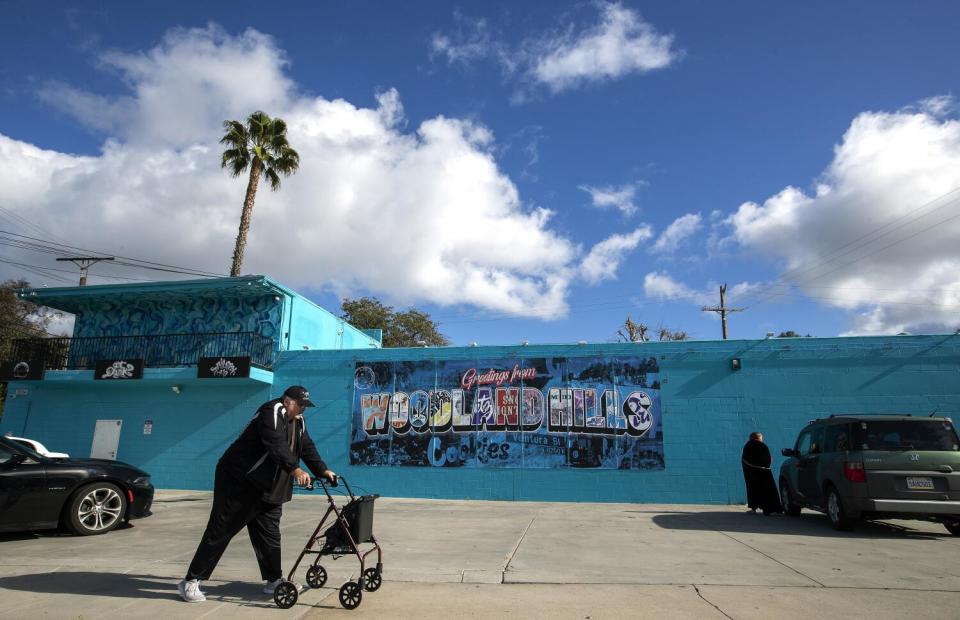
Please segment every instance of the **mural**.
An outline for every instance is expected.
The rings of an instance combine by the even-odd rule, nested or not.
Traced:
[[[135,303],[101,300],[86,306],[76,313],[74,337],[116,336],[169,334],[254,332],[266,337],[276,339],[279,333],[281,305],[271,296],[243,297],[210,297],[196,296],[167,299],[137,299]]]
[[[147,366],[180,366],[197,364],[197,357],[228,355],[251,355],[258,364],[267,365],[272,361],[272,349],[279,348],[281,304],[272,296],[228,297],[183,296],[165,299],[138,299],[134,302],[100,300],[82,307],[76,314],[73,338],[96,337],[110,337],[105,340],[73,340],[69,354],[69,367],[85,367],[101,359],[143,357]],[[161,339],[117,338],[123,336],[136,336],[178,335]],[[269,339],[265,342],[244,336],[245,333],[254,333]],[[231,334],[197,339],[189,334]]]
[[[537,468],[578,468],[656,470],[664,469],[659,373],[656,358],[625,357],[553,358],[356,363],[350,462],[355,465],[396,466]]]

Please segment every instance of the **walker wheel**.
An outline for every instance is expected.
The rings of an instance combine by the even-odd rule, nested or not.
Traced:
[[[297,602],[299,593],[297,588],[292,582],[284,581],[277,585],[274,591],[274,600],[277,606],[283,609],[288,609],[294,606]]]
[[[382,583],[382,578],[380,572],[375,568],[367,568],[363,574],[363,585],[364,589],[371,592],[379,589]]]
[[[362,589],[359,583],[348,581],[342,585],[339,591],[339,601],[344,608],[350,610],[354,609],[360,605],[362,598]]]
[[[315,565],[308,569],[306,576],[306,583],[312,588],[322,588],[327,580],[327,573],[324,567],[320,565]]]

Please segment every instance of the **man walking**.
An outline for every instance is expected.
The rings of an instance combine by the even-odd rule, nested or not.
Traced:
[[[282,579],[279,521],[282,514],[282,504],[291,499],[293,482],[306,487],[311,478],[299,465],[301,459],[315,476],[335,480],[336,474],[327,468],[308,433],[302,415],[304,408],[314,406],[303,386],[292,386],[286,389],[282,397],[263,403],[242,433],[229,447],[218,462],[215,475],[213,504],[207,526],[185,577],[178,585],[179,594],[186,602],[200,602],[206,599],[200,588],[200,582],[209,578],[234,535],[246,527],[258,561],[262,577],[267,583],[263,591],[270,594]]]

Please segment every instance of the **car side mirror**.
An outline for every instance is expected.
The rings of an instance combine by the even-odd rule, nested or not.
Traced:
[[[784,448],[780,451],[782,455],[788,457],[796,457],[798,456],[798,452],[796,450],[789,448]]]

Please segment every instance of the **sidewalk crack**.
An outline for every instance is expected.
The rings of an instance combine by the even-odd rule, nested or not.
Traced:
[[[714,531],[744,546],[778,564],[792,571],[798,575],[816,584],[820,587],[827,587],[826,585],[784,562],[766,553],[747,543],[728,533],[713,527],[704,521],[699,521]]]
[[[706,598],[702,593],[699,588],[696,584],[692,584],[698,596],[705,602],[717,610],[721,614],[728,619],[733,620],[732,616],[729,615],[725,612],[718,606]]]
[[[539,514],[539,511],[533,515],[512,549],[505,558],[505,561],[501,571],[501,584],[505,583],[505,573],[509,570],[509,566],[524,538],[532,525]]]

